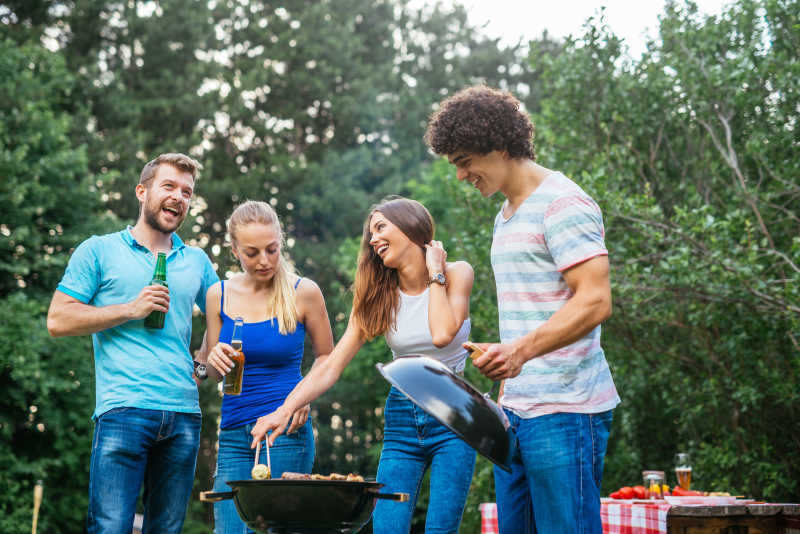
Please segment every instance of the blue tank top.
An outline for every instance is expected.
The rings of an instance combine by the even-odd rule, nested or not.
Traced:
[[[245,358],[242,393],[238,395],[224,395],[222,403],[220,428],[231,428],[254,422],[260,417],[270,413],[280,406],[302,377],[300,370],[303,356],[304,343],[306,330],[303,323],[298,322],[295,332],[281,335],[276,317],[265,321],[244,324],[242,335],[242,346]],[[219,337],[219,342],[230,343],[233,330],[234,319],[224,313],[224,281],[221,281],[221,292],[220,315],[222,319],[222,325]]]

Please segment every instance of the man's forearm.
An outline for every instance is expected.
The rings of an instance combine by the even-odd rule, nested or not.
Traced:
[[[515,347],[522,352],[525,361],[555,351],[579,340],[585,336],[611,315],[610,303],[603,299],[577,299],[573,297],[547,321],[538,328],[514,342]]]
[[[48,314],[47,325],[50,335],[54,337],[73,336],[91,334],[114,327],[131,319],[129,303],[98,307],[78,302],[68,302],[60,304],[56,307],[52,306]]]
[[[197,362],[204,364],[208,364],[208,355],[210,348],[208,341],[208,331],[206,331],[203,336],[200,347],[195,351],[194,355]]]

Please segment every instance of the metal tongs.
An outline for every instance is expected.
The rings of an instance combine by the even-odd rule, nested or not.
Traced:
[[[260,440],[257,444],[254,466],[251,471],[252,478],[257,480],[270,479],[271,477],[271,466],[269,448],[269,438],[268,434],[265,438],[267,457],[267,465],[262,464],[258,464],[261,445]]]

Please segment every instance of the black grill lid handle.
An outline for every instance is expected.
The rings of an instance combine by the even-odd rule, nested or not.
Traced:
[[[235,496],[238,491],[236,488],[232,491],[222,492],[206,491],[200,492],[199,497],[200,501],[205,502],[217,502],[225,500],[231,499]]]
[[[371,491],[367,491],[374,497],[380,499],[397,501],[398,502],[405,502],[409,501],[409,493],[394,493],[384,494],[378,493]]]

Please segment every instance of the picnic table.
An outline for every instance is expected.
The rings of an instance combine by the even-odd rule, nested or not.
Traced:
[[[629,501],[602,499],[601,514],[604,534],[800,534],[800,504],[768,503],[752,503],[709,506],[703,505],[671,505],[663,501]],[[482,521],[481,534],[498,534],[496,503],[481,503],[480,508]]]

